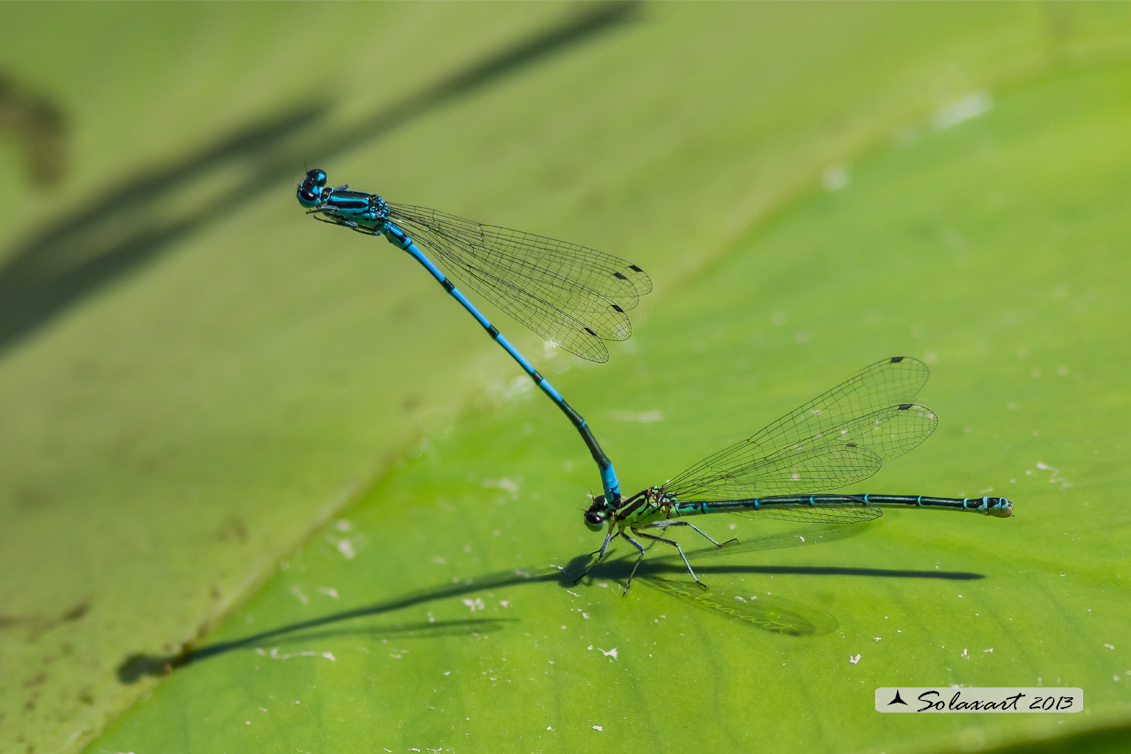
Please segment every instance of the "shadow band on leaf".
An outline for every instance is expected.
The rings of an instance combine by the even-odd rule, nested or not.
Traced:
[[[451,102],[470,95],[500,79],[547,60],[639,17],[638,2],[612,2],[591,5],[563,22],[467,65],[445,78],[375,112],[346,129],[328,124],[336,104],[321,92],[288,112],[242,125],[168,164],[148,166],[129,174],[109,175],[95,198],[84,206],[67,207],[65,222],[50,221],[7,254],[0,268],[0,357],[76,303],[125,274],[177,247],[181,240],[226,220],[259,198],[277,194],[281,186],[292,186],[302,171],[302,158],[316,159],[321,165],[380,138]]]
[[[178,654],[164,656],[137,654],[125,658],[116,671],[120,682],[130,684],[145,676],[158,676],[235,650],[252,649],[263,651],[261,644],[293,643],[301,640],[339,636],[370,636],[374,638],[426,638],[477,634],[501,630],[519,619],[490,618],[443,621],[421,621],[374,626],[337,627],[346,621],[382,615],[426,604],[467,597],[517,585],[555,584],[566,591],[578,588],[577,579],[584,571],[591,555],[577,555],[564,567],[515,569],[422,590],[401,597],[282,626],[235,639],[197,647],[187,646]],[[836,618],[818,608],[769,594],[741,595],[725,586],[702,591],[688,576],[676,554],[645,558],[633,581],[698,608],[761,630],[800,637],[824,634],[837,628]],[[985,578],[973,572],[821,566],[755,566],[729,565],[696,566],[698,573],[721,577],[727,575],[783,575],[888,578],[967,581]],[[726,555],[816,544],[857,535],[867,527],[813,527],[757,538],[726,547],[689,551],[689,556],[697,563]],[[634,554],[607,560],[595,569],[603,579],[626,580],[636,559]]]

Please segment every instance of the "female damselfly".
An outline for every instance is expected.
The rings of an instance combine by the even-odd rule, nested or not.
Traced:
[[[688,526],[718,547],[737,540],[717,541],[683,518],[721,512],[802,522],[851,523],[872,520],[882,515],[881,507],[912,507],[975,512],[1004,519],[1013,515],[1011,502],[1004,497],[942,498],[913,495],[822,494],[872,477],[886,461],[899,457],[924,441],[937,426],[937,417],[929,408],[909,402],[928,380],[928,366],[913,358],[895,357],[877,363],[765,427],[756,434],[702,460],[664,484],[653,486],[620,501],[598,495],[584,514],[585,525],[592,531],[607,531],[604,542],[578,581],[606,556],[610,543],[620,536],[640,552],[624,589],[626,595],[645,548],[635,537],[675,546],[694,582],[703,587],[677,541],[650,532]]]

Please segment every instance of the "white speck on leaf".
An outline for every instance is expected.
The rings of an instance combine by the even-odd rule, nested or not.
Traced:
[[[518,481],[505,478],[499,479],[485,479],[480,482],[482,487],[492,489],[500,489],[509,493],[512,497],[516,497],[520,487],[520,482]]]
[[[931,116],[931,125],[936,129],[941,130],[946,129],[984,114],[990,110],[993,104],[992,96],[988,92],[980,91],[967,94],[955,101],[936,110]]]
[[[341,554],[348,560],[352,560],[356,554],[353,548],[351,541],[347,539],[342,539],[335,542],[335,545]]]
[[[846,168],[842,166],[831,166],[824,171],[821,181],[823,187],[826,191],[833,192],[843,189],[849,182],[849,174]]]
[[[643,424],[661,422],[664,418],[662,411],[655,409],[654,410],[635,412],[629,411],[612,411],[608,413],[610,420],[621,422],[641,423]]]
[[[271,648],[269,655],[272,659],[279,659],[283,660],[304,657],[320,657],[332,661],[336,661],[335,656],[329,652],[320,652],[310,651],[287,654],[279,654],[279,648]],[[262,649],[257,648],[256,651],[261,654],[265,654]],[[296,701],[296,704],[300,703]]]

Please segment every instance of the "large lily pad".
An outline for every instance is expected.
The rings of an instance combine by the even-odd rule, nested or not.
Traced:
[[[338,108],[304,110],[229,147],[214,113],[216,148],[141,142],[147,160],[170,167],[156,183],[99,177],[123,147],[80,161],[71,206],[100,208],[90,240],[33,245],[52,217],[38,203],[4,259],[19,262],[44,249],[74,265],[99,248],[116,264],[82,269],[100,284],[65,292],[5,344],[5,402],[4,653],[3,748],[72,749],[139,694],[147,695],[90,745],[90,751],[354,750],[621,749],[916,751],[1021,747],[1049,738],[1100,751],[1128,725],[1122,446],[1126,258],[1131,66],[1120,61],[1124,5],[1042,11],[1036,6],[658,6],[602,26],[554,8],[347,6],[330,22],[292,9],[237,61],[205,57],[195,108],[148,96],[117,100],[184,135],[192,128],[176,118],[227,92],[235,110],[253,82],[289,82],[265,113],[314,89]],[[626,549],[574,586],[596,541],[579,516],[598,480],[572,430],[421,273],[384,243],[305,222],[276,173],[305,157],[363,188],[605,247],[646,266],[657,282],[629,344],[601,369],[579,368],[516,337],[589,420],[633,492],[743,436],[873,360],[898,353],[923,357],[934,370],[921,399],[942,417],[934,438],[867,484],[871,492],[1010,496],[1019,516],[1009,521],[911,511],[855,527],[809,527],[720,518],[702,525],[741,544],[719,551],[684,540],[708,592],[695,589],[672,554],[653,547],[627,598],[619,595],[633,554]],[[871,709],[876,686],[1081,686],[1087,710],[1080,715],[879,715]],[[208,12],[173,6],[165,17],[169,39],[213,39]],[[186,53],[126,48],[164,85]],[[376,26],[389,50],[358,52]]]

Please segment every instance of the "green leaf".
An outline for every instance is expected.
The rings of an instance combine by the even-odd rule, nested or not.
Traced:
[[[51,303],[0,344],[1,605],[0,751],[101,751],[659,750],[1046,751],[1051,740],[1079,751],[1113,750],[1129,725],[1125,473],[1127,255],[1131,109],[1126,6],[653,5],[630,21],[550,44],[579,21],[555,6],[75,6],[65,24],[28,4],[5,32],[4,61],[43,60],[36,82],[69,94],[94,152],[76,161],[73,182],[56,202],[6,186],[3,288],[31,268],[42,272]],[[574,584],[599,541],[580,520],[598,479],[574,431],[424,274],[386,243],[308,223],[291,197],[304,158],[362,190],[597,246],[643,265],[657,285],[634,316],[635,334],[600,370],[548,352],[505,316],[497,321],[589,421],[630,492],[668,478],[881,357],[906,353],[933,366],[922,400],[942,418],[932,440],[884,470],[859,491],[957,496],[1004,494],[1016,503],[1015,520],[897,510],[868,525],[821,528],[716,516],[701,522],[708,534],[741,542],[721,549],[680,536],[708,592],[697,589],[669,548],[651,547],[627,597],[619,594],[636,554],[622,543],[591,579]],[[880,715],[871,708],[876,686],[1081,686],[1087,712],[1075,715]],[[145,21],[156,31],[96,65],[76,69],[87,35]],[[33,55],[12,32],[36,20],[58,37],[58,55]],[[60,211],[84,232],[54,240]]]
[[[1131,230],[1122,193],[1131,151],[1113,137],[1131,127],[1126,67],[1054,77],[989,98],[977,119],[942,129],[929,126],[851,170],[844,189],[807,198],[769,227],[737,243],[722,262],[665,299],[639,333],[639,353],[614,360],[607,370],[557,375],[567,393],[607,437],[631,488],[658,482],[715,447],[714,439],[740,437],[874,358],[897,353],[925,354],[937,366],[922,398],[943,417],[938,437],[867,484],[871,491],[947,495],[1007,494],[1016,501],[1018,518],[1004,521],[968,515],[896,512],[871,525],[840,528],[759,526],[743,518],[704,522],[716,536],[738,535],[744,545],[690,555],[711,591],[700,594],[671,553],[650,551],[636,589],[619,596],[633,553],[596,570],[594,582],[572,585],[595,541],[580,528],[578,480],[595,479],[572,433],[539,395],[528,392],[470,411],[444,440],[427,444],[296,555],[272,581],[99,745],[134,750],[160,748],[173,730],[195,749],[482,750],[501,738],[524,750],[673,748],[866,751],[991,747],[1126,718],[1127,633],[1122,570],[1112,566],[1129,521],[1115,488],[1091,481],[1121,423],[1105,394],[1120,385],[1118,369],[1062,329],[1099,334],[1115,326],[1101,310],[1103,278],[1126,276],[1128,263],[1103,248]],[[871,711],[872,690],[881,685],[1081,686],[1089,715],[943,715],[892,719]],[[661,412],[661,423],[617,422],[620,412]],[[1091,443],[1078,441],[1081,414],[1091,417]],[[1070,107],[1086,90],[1088,108]],[[1041,151],[1054,132],[1057,151]]]

